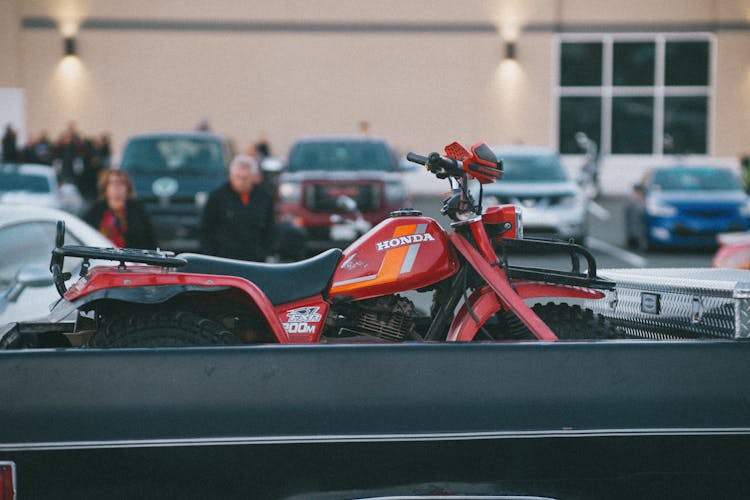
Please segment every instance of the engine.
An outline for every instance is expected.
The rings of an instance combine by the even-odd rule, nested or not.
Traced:
[[[397,294],[341,304],[335,307],[340,316],[336,318],[336,330],[339,336],[345,337],[352,336],[368,336],[391,342],[398,342],[408,339],[422,339],[417,332],[415,320],[416,316],[416,309],[412,301]]]

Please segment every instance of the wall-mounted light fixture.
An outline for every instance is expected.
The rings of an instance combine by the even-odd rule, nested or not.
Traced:
[[[510,60],[515,60],[516,58],[516,42],[512,41],[508,41],[506,42],[505,43],[505,57],[503,58]]]
[[[64,56],[76,56],[76,39],[71,36],[64,38]]]

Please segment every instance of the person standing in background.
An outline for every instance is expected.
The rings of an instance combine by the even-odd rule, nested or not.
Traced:
[[[55,164],[59,179],[61,183],[71,183],[77,185],[78,177],[82,170],[82,142],[80,136],[77,131],[74,122],[70,122],[56,144],[55,151]]]
[[[148,215],[140,203],[135,198],[135,192],[131,179],[125,171],[119,170],[103,170],[99,178],[98,185],[98,200],[84,216],[84,220],[112,241],[115,246],[119,248],[126,247],[130,248],[151,249],[156,248],[156,242]]]
[[[273,196],[263,184],[259,162],[251,156],[239,155],[234,158],[229,167],[229,181],[210,193],[203,212],[201,234],[202,251],[207,254],[228,258],[264,262],[268,256],[274,240],[274,203]]]
[[[109,136],[103,133],[99,136],[84,139],[83,155],[81,159],[83,163],[83,169],[78,178],[78,188],[81,194],[87,203],[91,203],[98,197],[98,179],[101,172],[109,167],[110,157],[111,153],[110,149]]]
[[[8,163],[15,163],[19,161],[17,138],[17,134],[10,124],[7,124],[2,140],[2,161]]]
[[[47,131],[43,130],[38,136],[31,139],[25,147],[22,153],[23,161],[29,163],[34,163],[48,165],[52,165],[53,157],[53,144],[48,135]]]

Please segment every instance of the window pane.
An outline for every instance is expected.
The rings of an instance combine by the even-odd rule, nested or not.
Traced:
[[[597,86],[602,84],[602,43],[597,42],[595,43],[561,43],[561,70],[560,81],[562,86]]]
[[[664,128],[665,137],[663,154],[684,154],[688,153],[699,154],[707,154],[707,96],[697,96],[695,97],[665,97]]]
[[[709,43],[705,41],[691,41],[689,42],[667,42],[665,56],[665,84],[669,86],[686,86],[691,85],[704,86],[709,84]]]
[[[613,71],[613,84],[617,86],[649,86],[654,84],[655,64],[655,44],[652,42],[619,42],[614,44],[613,49],[614,64]]]
[[[601,144],[601,97],[562,97],[560,101],[559,124],[559,144],[560,152],[564,154],[582,154],[575,139],[576,132],[582,131],[597,144]]]
[[[651,154],[653,147],[653,117],[654,103],[652,97],[614,97],[612,104],[612,154]]]

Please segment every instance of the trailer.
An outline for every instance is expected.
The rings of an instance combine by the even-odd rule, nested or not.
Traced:
[[[287,499],[400,498],[541,498],[565,499],[636,498],[749,498],[750,395],[745,378],[750,361],[750,344],[742,339],[718,338],[657,340],[629,339],[600,341],[278,345],[177,348],[86,349],[45,346],[41,339],[67,334],[71,324],[24,323],[8,325],[0,335],[36,339],[38,347],[0,350],[0,469],[4,484],[20,498],[283,498]]]

